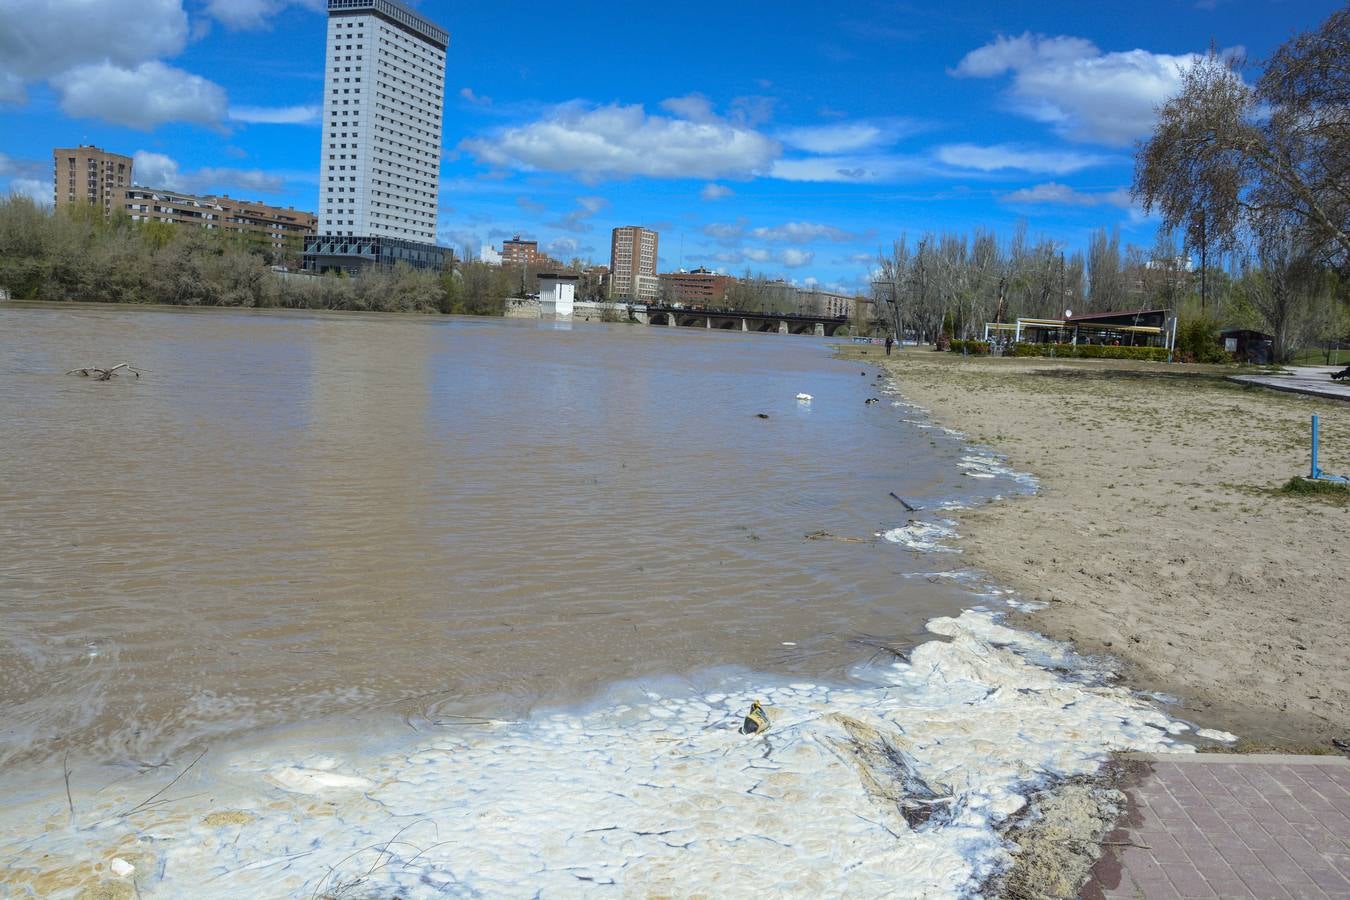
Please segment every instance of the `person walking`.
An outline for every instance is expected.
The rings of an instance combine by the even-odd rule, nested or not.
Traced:
[[[891,355],[894,340],[892,336],[888,333],[885,339],[885,352],[887,356]]]

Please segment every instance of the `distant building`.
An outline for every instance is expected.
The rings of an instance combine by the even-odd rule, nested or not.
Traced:
[[[530,265],[539,261],[545,256],[540,253],[537,240],[524,240],[517,234],[511,239],[502,243],[501,259],[505,264],[516,265]]]
[[[81,145],[76,148],[57,148],[53,149],[54,167],[54,204],[58,208],[74,205],[91,205],[101,208],[105,217],[121,207],[125,189],[133,185],[133,161],[131,157],[110,153],[92,145]]]
[[[660,282],[657,274],[659,233],[639,226],[623,226],[612,230],[610,292],[613,299],[634,299],[640,302],[654,302],[660,299]]]
[[[435,244],[441,150],[445,62],[449,36],[442,28],[396,0],[328,0],[318,236],[307,242],[305,267],[314,271],[343,270],[353,272],[371,265],[389,266],[402,261],[418,268],[442,269],[453,254]]]
[[[504,257],[491,244],[482,244],[480,252],[480,261],[487,264],[495,266],[502,266]]]
[[[853,315],[856,305],[854,296],[813,289],[799,291],[800,308],[803,313],[814,315],[835,317]]]
[[[306,239],[314,235],[317,222],[315,213],[272,206],[255,201],[238,200],[225,196],[202,196],[141,186],[135,186],[123,191],[121,206],[133,221],[193,226],[242,234],[256,245],[265,246],[277,256],[299,261]]]
[[[699,268],[688,272],[663,273],[659,275],[659,297],[664,302],[678,304],[682,306],[713,308],[722,306],[726,300],[729,286],[735,281],[731,276],[715,273],[705,268]]]

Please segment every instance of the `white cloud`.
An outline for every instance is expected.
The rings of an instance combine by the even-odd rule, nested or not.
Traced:
[[[527,169],[570,172],[589,180],[643,176],[661,178],[692,178],[747,177],[766,172],[781,150],[778,144],[755,130],[718,119],[700,121],[647,114],[642,105],[612,105],[597,107],[573,102],[556,108],[539,121],[506,129],[492,137],[467,140],[460,145],[487,164]],[[678,97],[670,102],[684,114],[702,115],[699,101]]]
[[[474,105],[490,106],[493,102],[491,97],[478,95],[474,92],[472,88],[465,86],[459,92],[460,97]]]
[[[985,78],[1012,74],[1009,96],[1017,113],[1053,126],[1059,134],[1073,139],[1123,146],[1151,132],[1155,119],[1154,109],[1179,90],[1181,71],[1198,58],[1197,54],[1158,54],[1140,49],[1123,52],[1104,53],[1089,40],[1066,36],[1048,37],[1028,33],[1015,37],[1001,36],[993,42],[968,53],[952,72],[955,76]]]
[[[716,201],[733,195],[735,191],[725,186],[714,183],[708,183],[701,189],[700,194],[701,199],[708,201]]]
[[[589,232],[593,227],[588,220],[608,205],[609,201],[603,197],[595,196],[584,196],[576,198],[577,208],[568,213],[559,220],[547,223],[552,227],[579,233]]]
[[[1022,204],[1046,204],[1094,207],[1108,205],[1128,210],[1133,206],[1128,189],[1121,188],[1106,192],[1091,193],[1081,192],[1066,185],[1054,182],[1049,182],[1007,193],[1001,198],[1004,202]]]
[[[811,251],[806,251],[789,248],[782,251],[779,257],[779,261],[787,268],[798,268],[811,264],[815,257],[815,253]]]
[[[317,124],[321,118],[322,108],[320,104],[279,107],[231,106],[227,112],[231,121],[253,124]]]
[[[82,64],[104,62],[127,67],[160,57],[176,55],[185,47],[188,35],[188,20],[180,0],[6,0],[3,5],[4,26],[0,30],[0,72],[6,76],[12,93],[14,82],[45,80]]]
[[[718,118],[714,112],[711,102],[706,96],[698,93],[692,93],[683,97],[669,98],[660,103],[661,108],[681,118],[697,122],[715,122]]]
[[[208,0],[205,7],[206,13],[231,29],[246,30],[272,27],[274,17],[290,5],[298,5],[317,12],[325,7],[323,0]]]
[[[284,178],[258,170],[244,170],[225,167],[208,167],[192,172],[182,172],[178,162],[165,154],[138,150],[133,157],[133,175],[135,183],[146,187],[200,194],[238,192],[278,193],[284,189]]]
[[[1111,162],[1109,157],[1072,151],[1061,151],[1024,149],[1008,144],[984,146],[969,144],[955,144],[939,147],[935,155],[939,161],[950,166],[984,172],[994,172],[1012,170],[1063,175]]]
[[[818,240],[841,242],[856,240],[859,236],[836,227],[822,224],[806,222],[789,222],[779,226],[754,228],[749,235],[761,241],[803,244]]]
[[[20,103],[25,101],[26,93],[22,79],[16,74],[0,70],[0,103]]]
[[[96,118],[138,129],[149,130],[165,122],[180,121],[211,125],[219,124],[226,115],[227,103],[225,92],[221,87],[203,78],[158,62],[145,62],[131,69],[124,69],[110,63],[101,63],[78,67],[51,79],[61,94],[61,107],[70,116],[84,118]]]
[[[896,118],[835,123],[824,125],[794,128],[781,132],[779,136],[786,145],[812,153],[824,155],[834,155],[855,153],[893,144],[903,138],[922,130],[926,126],[912,120]]]
[[[886,181],[896,181],[933,174],[932,162],[919,157],[890,154],[862,154],[858,155],[831,155],[777,160],[771,171],[773,177],[787,181],[806,182],[870,183]]]
[[[851,152],[873,147],[882,141],[884,136],[882,130],[873,124],[862,122],[797,128],[787,130],[780,135],[784,143],[813,153],[832,154]]]
[[[23,177],[16,177],[10,179],[7,191],[9,195],[30,197],[38,205],[49,206],[53,205],[53,183],[49,180],[45,180]]]
[[[745,259],[756,262],[769,262],[773,257],[772,252],[766,249],[758,248],[749,248],[742,251],[742,255]]]
[[[183,189],[178,162],[165,154],[146,151],[135,151],[133,158],[133,179],[137,184],[174,190]]]
[[[741,221],[736,223],[710,223],[704,226],[702,230],[704,234],[719,241],[726,242],[738,241],[743,235],[745,230],[745,223]]]
[[[3,7],[4,26],[0,30],[0,102],[25,102],[27,83],[48,80],[60,94],[63,108],[73,115],[94,117],[145,129],[165,120],[165,114],[189,111],[187,121],[218,123],[223,113],[224,92],[210,82],[155,61],[162,57],[178,55],[185,47],[189,36],[188,18],[180,0],[5,0]],[[135,109],[125,93],[153,87],[144,104]],[[190,109],[181,102],[170,102],[168,95],[182,97],[187,92],[197,96]]]
[[[0,152],[0,177],[13,177],[40,178],[45,175],[50,176],[51,160],[44,161],[17,159]]]

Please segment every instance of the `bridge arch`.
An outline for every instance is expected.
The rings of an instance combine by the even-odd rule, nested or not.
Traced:
[[[649,325],[674,326],[673,315],[663,312],[651,312],[649,318]]]

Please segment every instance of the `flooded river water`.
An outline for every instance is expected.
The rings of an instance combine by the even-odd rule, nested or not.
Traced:
[[[73,895],[102,880],[159,896],[429,895],[569,895],[609,885],[630,893],[723,892],[964,895],[1008,859],[994,828],[1038,781],[1093,771],[1107,750],[1168,742],[1167,719],[1123,692],[1059,676],[1078,665],[1063,648],[1000,628],[967,586],[941,509],[1024,488],[994,457],[927,423],[883,383],[815,338],[600,325],[394,316],[0,305],[0,829],[0,893]],[[869,759],[902,760],[948,795],[931,824],[909,822],[872,788],[902,771],[856,772]],[[766,739],[734,732],[751,699],[764,700],[774,724]],[[75,366],[126,362],[144,373],[103,383],[63,373]],[[922,508],[914,521],[891,492]]]
[[[918,502],[967,489],[951,456],[886,406],[864,404],[877,388],[818,339],[589,326],[560,331],[548,323],[104,308],[0,309],[0,420],[5,423],[0,469],[0,765],[67,751],[158,763],[185,746],[245,729],[390,704],[411,710],[516,715],[542,702],[580,698],[609,681],[731,665],[762,671],[838,676],[862,654],[858,636],[911,644],[927,619],[966,600],[954,588],[898,578],[929,563],[867,544],[802,540],[813,531],[868,537],[906,517],[890,490]],[[104,383],[62,374],[72,366],[127,361],[145,374]]]

